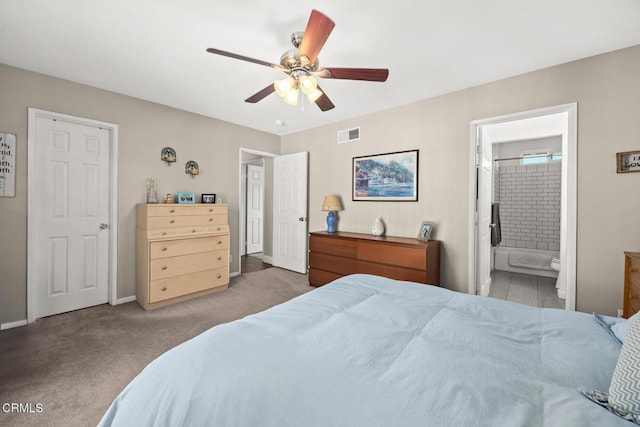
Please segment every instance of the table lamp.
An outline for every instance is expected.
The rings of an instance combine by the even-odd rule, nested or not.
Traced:
[[[335,212],[343,210],[339,197],[336,195],[326,195],[323,201],[321,211],[328,211],[327,218],[327,232],[332,233],[336,231],[336,227],[337,219]]]

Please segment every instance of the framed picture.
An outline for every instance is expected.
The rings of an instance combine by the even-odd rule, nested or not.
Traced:
[[[425,241],[428,241],[432,232],[434,226],[433,222],[425,221],[423,221],[420,227],[417,239]]]
[[[418,201],[418,150],[407,151],[381,154],[366,156],[354,157],[352,167],[352,201]]]
[[[640,172],[640,151],[630,151],[628,152],[621,152],[616,154],[617,162],[617,173]]]
[[[215,204],[216,202],[216,194],[201,194],[201,203],[206,204]]]
[[[177,198],[179,200],[177,200],[179,204],[191,204],[195,203],[195,196],[193,192],[179,192]]]

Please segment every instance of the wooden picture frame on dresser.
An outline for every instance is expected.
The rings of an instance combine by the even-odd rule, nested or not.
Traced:
[[[229,255],[230,239],[227,204],[138,204],[136,211],[136,300],[146,311],[192,298],[227,289],[229,281]]]
[[[632,316],[640,310],[640,252],[625,252],[625,267],[624,280],[623,317],[628,318]]]
[[[330,233],[322,231],[309,233],[309,285],[316,287],[321,286],[345,275],[357,273],[373,274],[394,279],[434,285],[440,285],[440,241],[436,240],[423,241],[413,238],[386,236],[375,236],[361,233],[339,232]]]

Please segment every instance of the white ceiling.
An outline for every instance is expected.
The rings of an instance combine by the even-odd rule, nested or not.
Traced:
[[[22,68],[197,113],[278,135],[282,135],[405,104],[468,87],[618,49],[640,44],[640,0],[396,0],[392,1],[352,0],[347,1],[219,0],[1,0],[0,5],[0,62]],[[389,79],[384,83],[324,79],[320,84],[337,108],[323,113],[314,105],[290,107],[274,93],[255,105],[242,101],[284,75],[272,68],[207,53],[206,48],[213,47],[277,64],[282,53],[292,47],[289,40],[291,33],[305,28],[310,12],[314,7],[328,16],[337,24],[319,56],[320,66],[390,68]],[[276,126],[278,120],[284,121],[285,126]]]

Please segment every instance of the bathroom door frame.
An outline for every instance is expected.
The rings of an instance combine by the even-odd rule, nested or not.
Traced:
[[[492,148],[493,144],[510,140],[536,138],[562,134],[561,208],[560,253],[561,268],[559,279],[564,280],[566,289],[565,310],[576,310],[576,271],[577,227],[577,102],[565,104],[472,121],[470,125],[470,146],[469,241],[468,267],[469,275],[468,292],[477,295],[480,291],[478,260],[480,250],[488,250],[479,245],[479,222],[477,206],[481,203],[491,203],[491,200],[478,200],[479,176],[477,172],[481,156],[482,139],[492,142],[483,146]],[[489,293],[488,287],[482,293]]]

